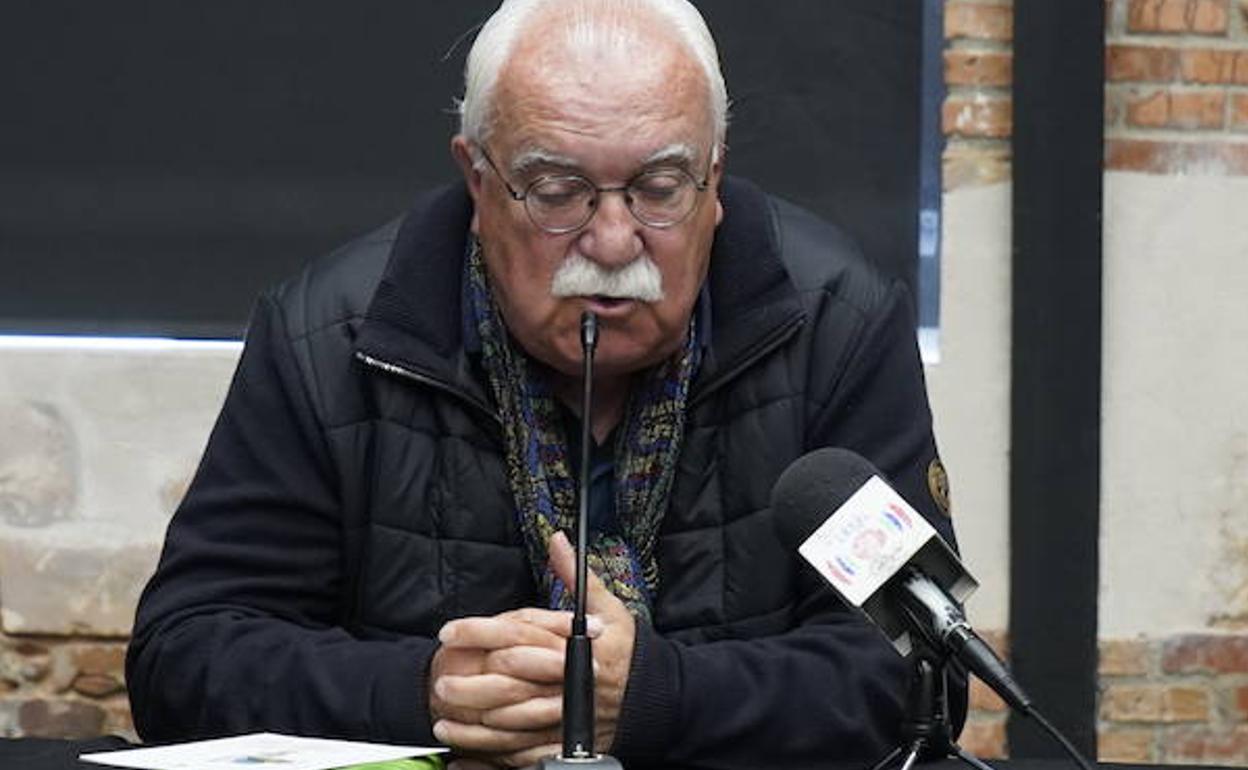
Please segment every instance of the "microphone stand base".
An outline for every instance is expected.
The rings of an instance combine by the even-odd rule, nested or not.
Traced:
[[[545,758],[539,761],[536,766],[540,770],[623,770],[621,763],[615,757],[604,754],[597,754],[586,757],[566,757],[558,755]]]
[[[908,701],[908,715],[903,727],[904,741],[873,766],[870,770],[888,770],[900,758],[899,770],[911,770],[920,759],[959,759],[977,770],[994,770],[989,765],[965,750],[951,739],[948,718],[943,664],[938,660],[934,662],[923,655],[917,655],[914,664],[914,669]]]

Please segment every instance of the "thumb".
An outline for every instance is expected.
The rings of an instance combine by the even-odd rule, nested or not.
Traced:
[[[550,538],[548,546],[550,568],[571,592],[576,583],[576,553],[564,532],[558,531]],[[587,576],[587,585],[586,608],[588,612],[607,614],[622,608],[627,612],[622,603],[605,585],[593,571],[589,570]]]
[[[564,532],[558,531],[548,540],[548,550],[549,566],[555,574],[565,585],[570,592],[575,584],[576,560],[575,551]]]

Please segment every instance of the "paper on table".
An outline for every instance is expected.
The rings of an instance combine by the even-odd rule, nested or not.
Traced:
[[[440,748],[405,746],[290,736],[271,733],[257,733],[247,735],[166,746],[84,754],[79,759],[101,764],[145,770],[218,770],[248,768],[259,770],[331,770],[352,765],[430,755],[446,751]]]

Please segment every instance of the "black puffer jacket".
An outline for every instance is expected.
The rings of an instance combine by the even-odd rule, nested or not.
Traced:
[[[160,565],[140,604],[126,671],[136,723],[145,739],[161,740],[263,729],[432,744],[425,681],[439,626],[454,617],[494,613],[538,602],[506,481],[500,428],[477,365],[461,346],[461,263],[471,210],[466,192],[457,185],[425,195],[402,221],[345,247],[260,300],[234,381],[194,482],[170,526]],[[657,551],[662,581],[652,628],[640,627],[614,752],[628,764],[692,764],[717,767],[814,766],[835,758],[878,756],[897,736],[905,666],[879,634],[848,611],[775,537],[767,499],[785,465],[812,448],[836,444],[872,459],[949,539],[953,533],[929,494],[927,477],[935,449],[907,294],[879,279],[838,232],[800,209],[767,197],[746,182],[728,179],[720,191],[726,214],[715,240],[710,273],[712,339],[692,387],[685,441]]]

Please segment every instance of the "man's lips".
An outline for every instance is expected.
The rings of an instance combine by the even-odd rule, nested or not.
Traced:
[[[638,300],[627,298],[610,297],[602,295],[594,295],[580,298],[585,304],[585,309],[593,311],[597,315],[605,317],[621,317],[631,313],[637,304]]]

